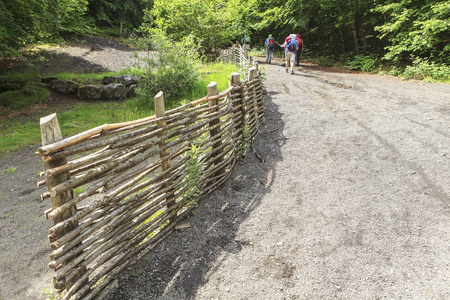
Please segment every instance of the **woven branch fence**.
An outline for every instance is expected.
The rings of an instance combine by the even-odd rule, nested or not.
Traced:
[[[242,81],[239,73],[232,73],[228,89],[218,93],[216,83],[208,84],[206,97],[168,111],[164,107],[164,96],[161,91],[154,98],[156,115],[134,121],[100,126],[64,139],[60,131],[56,114],[41,118],[42,145],[36,153],[42,156],[45,180],[38,182],[38,186],[47,186],[49,191],[40,195],[42,199],[51,198],[52,207],[45,212],[46,218],[54,220],[54,226],[48,231],[51,249],[49,267],[56,271],[53,279],[54,287],[59,291],[66,289],[63,299],[105,299],[116,283],[119,274],[139,259],[177,228],[197,203],[227,180],[236,161],[244,152],[257,133],[263,117],[262,83],[257,64],[251,67],[248,56],[239,45],[232,49],[233,60],[249,73]]]

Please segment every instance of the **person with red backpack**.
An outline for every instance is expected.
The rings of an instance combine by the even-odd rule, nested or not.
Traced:
[[[297,51],[300,43],[300,40],[298,39],[296,34],[290,34],[285,40],[285,41],[284,45],[285,49],[286,72],[289,73],[289,66],[290,68],[291,75],[294,75],[294,67],[296,56]]]
[[[297,34],[297,39],[299,42],[299,50],[300,48],[300,44],[301,46],[301,51],[297,50],[296,55],[296,65],[299,66],[300,56],[304,49],[304,44],[300,34]]]
[[[275,40],[271,34],[268,37],[265,42],[266,56],[266,63],[268,63],[270,64],[273,57],[273,53],[274,45],[276,44],[281,47],[281,45],[277,42]]]

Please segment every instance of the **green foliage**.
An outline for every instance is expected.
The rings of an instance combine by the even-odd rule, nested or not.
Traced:
[[[191,90],[185,94],[177,98],[177,100],[180,100],[184,103],[186,103],[206,96],[207,92],[207,85],[211,82],[217,82],[217,87],[219,92],[224,90],[228,88],[231,73],[237,72],[237,67],[233,64],[213,63],[215,64],[208,64],[200,67],[199,71],[199,78],[195,81]]]
[[[450,82],[450,68],[449,66],[428,61],[420,58],[416,58],[411,66],[407,66],[404,71],[401,75],[404,79],[408,80],[412,79],[428,81],[433,82]]]
[[[91,17],[96,25],[103,28],[108,27],[112,27],[119,28],[122,22],[123,29],[131,30],[140,26],[144,16],[144,11],[152,8],[153,4],[153,0],[130,0],[126,1],[118,0],[89,0],[87,15]]]
[[[249,141],[250,135],[250,129],[247,124],[242,127],[242,138],[240,143],[237,149],[237,154],[238,158],[240,158],[244,157],[249,146],[250,140]]]
[[[13,70],[9,71],[2,75],[0,75],[0,82],[29,82],[31,81],[35,82],[40,81],[41,76],[39,71],[36,69],[27,69],[25,70],[18,70],[20,71]]]
[[[10,168],[9,168],[1,172],[0,175],[9,174],[13,174],[17,169],[18,168],[12,167]]]
[[[450,37],[450,6],[448,1],[439,1],[435,0],[423,1],[391,1],[384,5],[378,6],[374,11],[382,14],[388,21],[381,25],[374,28],[381,33],[380,38],[389,41],[386,51],[385,59],[397,62],[407,59],[412,55],[424,58],[430,58],[449,64],[450,60],[449,56],[450,48],[448,41]]]
[[[304,58],[313,63],[322,66],[332,66],[336,65],[336,59],[335,61],[332,57],[326,56],[304,56]]]
[[[164,33],[163,34],[179,42],[188,36],[192,36],[195,43],[195,49],[198,49],[202,55],[208,56],[214,53],[216,49],[224,45],[228,45],[232,43],[236,36],[240,35],[240,30],[234,25],[235,18],[239,16],[240,0],[231,0],[227,1],[219,0],[178,0],[170,1],[156,0],[153,9],[146,12],[144,19],[145,23],[141,26],[141,30],[145,32],[151,32],[156,28]]]
[[[374,55],[356,55],[353,60],[349,61],[348,64],[351,70],[360,70],[364,72],[376,72],[380,64],[380,59],[378,58]]]
[[[8,55],[13,56],[19,56],[18,49],[28,43],[56,38],[68,32],[72,32],[84,24],[82,17],[87,6],[87,0],[56,0],[52,1],[36,0],[0,0],[0,56]]]
[[[16,110],[17,109],[25,109],[29,108],[35,104],[47,102],[50,96],[49,90],[39,85],[31,83],[27,83],[22,89],[18,90],[7,91],[0,94],[0,106]]]
[[[185,153],[188,158],[186,162],[185,161],[186,174],[183,181],[180,193],[181,200],[178,204],[179,208],[185,207],[194,203],[194,199],[200,194],[200,190],[198,185],[202,177],[201,172],[204,167],[204,163],[201,157],[201,149],[193,143],[191,146],[190,150]]]
[[[155,30],[152,38],[147,40],[156,51],[146,59],[141,59],[147,64],[143,70],[144,74],[140,81],[140,85],[137,91],[139,102],[139,106],[144,108],[149,106],[149,99],[153,100],[153,97],[160,91],[164,91],[165,99],[171,100],[188,92],[192,87],[198,76],[196,71],[199,65],[197,54],[193,46],[193,42],[191,37],[187,37],[178,42],[169,39]]]
[[[57,111],[59,123],[64,136],[69,136],[105,123],[114,123],[127,121],[145,117],[155,114],[151,103],[148,100],[140,98],[134,98],[118,102],[111,102],[77,105],[76,107],[68,108],[61,112]],[[30,119],[28,123],[13,117],[2,119],[0,127],[0,153],[16,150],[27,145],[39,143],[40,139],[39,117],[55,112],[53,107],[52,110],[45,110],[35,119]],[[230,65],[216,64],[201,66],[200,70],[204,74],[200,76],[199,83],[193,83],[197,88],[198,92],[187,91],[185,95],[181,96],[178,100],[184,99],[193,100],[203,97],[206,93],[206,86],[212,81],[218,82],[218,89],[222,90],[228,87],[229,74],[236,71],[234,66]],[[180,103],[173,101],[167,109]],[[147,103],[142,106],[142,102]],[[150,99],[153,99],[153,94]]]

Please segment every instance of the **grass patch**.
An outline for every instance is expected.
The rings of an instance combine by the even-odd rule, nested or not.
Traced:
[[[13,90],[0,93],[0,105],[14,110],[23,109],[29,108],[35,104],[43,103],[47,102],[50,96],[50,91],[44,87],[38,84],[34,83],[27,83],[22,89],[18,90]]]
[[[92,83],[92,81],[101,81],[104,77],[109,76],[108,77],[134,74],[135,75],[141,75],[142,71],[136,68],[129,69],[125,69],[119,72],[114,72],[90,73],[80,74],[65,72],[52,75],[50,77],[55,77],[60,80],[73,81],[77,82],[81,84],[85,84]]]
[[[238,72],[237,66],[230,64],[226,64],[218,63],[216,64],[211,64],[204,67],[199,70],[200,74],[199,78],[194,84],[191,92],[187,93],[181,97],[177,99],[178,101],[187,102],[185,103],[207,96],[207,87],[212,81],[217,82],[217,87],[219,92],[220,92],[228,88],[228,86],[230,79],[230,74],[234,72]]]
[[[9,71],[2,75],[0,75],[0,83],[1,81],[8,82],[35,82],[40,81],[41,76],[39,71],[36,69],[25,69],[27,70],[17,71]]]
[[[1,172],[0,175],[9,174],[13,174],[17,169],[18,168],[12,167],[10,168],[9,168]]]
[[[115,123],[133,120],[149,116],[154,114],[153,98],[149,99],[144,103],[137,98],[121,101],[114,101],[79,105],[58,114],[58,119],[62,134],[67,137],[106,123]],[[4,120],[0,127],[0,153],[17,150],[25,146],[36,145],[40,143],[41,138],[39,122],[39,116],[34,120],[24,123],[17,119],[12,118]],[[236,66],[230,65],[218,64],[209,65],[203,66],[200,72],[199,80],[194,83],[194,87],[190,92],[183,96],[168,102],[166,106],[167,110],[177,106],[206,96],[207,90],[207,85],[212,81],[217,82],[219,92],[228,88],[228,83],[230,79],[230,74],[237,71]],[[108,76],[112,76],[109,72]]]

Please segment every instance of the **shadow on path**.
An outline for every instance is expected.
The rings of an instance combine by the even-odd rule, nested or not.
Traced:
[[[109,297],[113,300],[126,299],[194,299],[199,289],[230,255],[238,253],[245,247],[250,246],[249,241],[239,239],[238,233],[241,225],[260,204],[265,195],[270,192],[276,173],[275,167],[277,162],[282,160],[281,149],[285,142],[283,131],[284,125],[277,107],[272,101],[270,90],[265,96],[265,118],[266,124],[261,126],[259,134],[254,141],[253,148],[248,150],[246,157],[239,162],[234,169],[231,176],[226,183],[198,205],[193,214],[186,222],[190,223],[191,228],[175,232],[165,240],[139,262],[120,277],[119,286]],[[264,163],[258,158],[255,152],[264,159]]]

